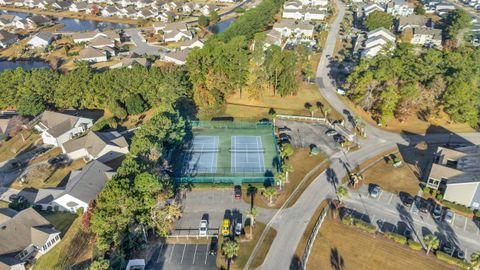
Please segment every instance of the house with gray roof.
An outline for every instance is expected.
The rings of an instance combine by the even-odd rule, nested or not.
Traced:
[[[417,28],[413,28],[413,36],[411,42],[413,44],[417,45],[421,45],[425,47],[442,48],[442,30],[438,29],[434,29],[426,27],[419,27]]]
[[[400,16],[398,20],[397,31],[400,32],[404,31],[406,29],[420,27],[431,27],[431,19],[423,15],[409,15],[407,16]]]
[[[480,209],[480,145],[462,147],[455,149],[451,149],[443,147],[439,147],[436,152],[427,181],[426,186],[432,189],[438,190],[444,194],[443,199],[460,204],[464,205],[472,209]]]
[[[18,39],[17,35],[10,33],[4,30],[0,30],[0,48],[6,48],[17,41],[18,41]]]
[[[82,208],[86,210],[90,201],[95,200],[107,182],[114,174],[113,169],[101,162],[96,160],[93,160],[79,170],[72,171],[65,187],[44,189],[40,189],[34,201],[34,204],[40,206],[45,210],[49,209],[63,211],[68,211],[74,213],[79,209]]]
[[[149,62],[146,58],[138,57],[125,57],[127,58],[122,58],[119,63],[114,64],[109,67],[110,69],[121,68],[131,68],[136,65],[147,67],[149,66]]]
[[[61,146],[63,153],[67,155],[70,159],[74,160],[82,158],[86,160],[97,160],[103,162],[107,162],[122,156],[128,153],[128,144],[125,138],[119,133],[115,131],[113,132],[98,132],[90,131],[84,136],[68,141]]]
[[[53,41],[54,37],[52,33],[48,32],[40,32],[36,34],[28,41],[28,43],[27,44],[32,47],[35,48],[45,47],[47,46]]]
[[[28,261],[32,261],[35,258],[45,254],[61,241],[60,232],[56,230],[52,224],[32,208],[28,208],[19,212],[11,209],[0,208],[0,269],[6,269],[25,270],[24,264]]]
[[[170,62],[179,65],[184,65],[186,62],[187,57],[189,52],[190,52],[190,49],[186,49],[184,50],[174,51],[166,53],[163,60],[166,62]]]
[[[56,146],[60,146],[64,143],[85,132],[93,125],[93,119],[50,111],[44,111],[41,115],[38,121],[34,127],[37,131],[41,132],[41,136],[45,144]]]

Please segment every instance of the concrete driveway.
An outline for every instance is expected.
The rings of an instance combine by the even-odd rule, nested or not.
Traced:
[[[231,189],[195,189],[187,193],[185,198],[182,201],[184,207],[181,219],[175,225],[176,230],[173,234],[186,235],[198,235],[199,222],[204,218],[208,220],[209,224],[209,234],[213,234],[217,233],[222,224],[224,217],[234,218],[239,221],[244,222],[245,213],[249,208],[249,204],[241,200],[234,200],[233,185]],[[274,214],[276,210],[258,208],[259,213],[256,220],[263,223],[268,223],[268,222]]]
[[[342,215],[351,215],[376,225],[380,231],[384,232],[388,231],[403,234],[407,227],[411,229],[414,240],[420,242],[426,234],[434,234],[440,239],[442,243],[449,242],[453,243],[457,248],[465,252],[467,258],[469,258],[471,253],[480,250],[480,225],[471,220],[456,214],[454,220],[451,224],[433,219],[430,213],[423,213],[415,210],[415,206],[409,207],[404,206],[398,196],[392,193],[383,191],[381,195],[377,198],[372,198],[368,196],[368,188],[365,184],[357,191],[351,191],[349,197],[344,200],[347,210]]]
[[[286,127],[291,130],[278,133],[284,133],[291,137],[290,141],[295,149],[296,148],[310,147],[312,145],[319,147],[323,152],[330,156],[334,153],[341,151],[341,147],[336,143],[334,141],[332,136],[328,136],[324,133],[331,128],[327,126],[322,124],[316,123],[311,123],[280,119],[276,119],[276,126],[280,128],[282,127]]]

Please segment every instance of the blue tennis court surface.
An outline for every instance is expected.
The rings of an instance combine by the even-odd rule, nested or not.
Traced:
[[[265,151],[262,145],[262,141],[260,136],[231,136],[231,173],[261,173],[265,172],[264,152]]]
[[[190,174],[203,173],[216,173],[217,169],[217,157],[219,149],[218,146],[219,140],[219,136],[195,136],[192,142],[190,148],[186,152],[184,156],[184,173]]]

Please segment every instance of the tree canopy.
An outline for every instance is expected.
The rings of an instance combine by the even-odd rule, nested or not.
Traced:
[[[371,31],[381,27],[385,28],[389,30],[392,28],[393,22],[393,16],[385,12],[380,11],[376,10],[369,14],[365,20],[365,26],[368,31]]]

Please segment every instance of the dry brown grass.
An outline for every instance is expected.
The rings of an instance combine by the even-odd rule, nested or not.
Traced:
[[[325,156],[320,154],[316,156],[310,156],[308,148],[304,148],[300,149],[296,149],[294,154],[288,159],[287,163],[292,165],[295,171],[289,174],[289,182],[284,184],[283,190],[279,191],[279,196],[274,201],[274,205],[269,205],[267,199],[261,195],[261,191],[259,189],[257,194],[254,198],[254,206],[262,208],[280,208],[285,202],[306,175],[325,160]],[[287,207],[293,205],[301,194],[323,169],[323,165],[321,168],[317,168],[312,176],[308,178],[300,188],[299,192],[294,197]],[[251,199],[247,193],[248,188],[244,188],[242,196],[245,202],[250,203]]]
[[[52,149],[46,153],[43,154],[30,160],[28,163],[30,165],[39,163],[44,161],[48,161],[49,159],[58,155],[62,154],[62,149],[59,147]]]
[[[405,245],[403,246],[379,236],[375,238],[370,234],[365,233],[332,220],[329,216],[324,222],[313,246],[311,254],[308,262],[307,269],[316,269],[316,266],[322,266],[322,269],[363,270],[401,270],[410,269],[433,270],[456,269],[440,262],[432,255],[428,256],[422,251],[414,251],[410,249]],[[335,263],[342,267],[334,267]]]
[[[0,162],[8,160],[13,158],[34,145],[35,141],[39,139],[41,135],[31,132],[33,131],[22,131],[7,141],[0,144]],[[25,141],[22,140],[25,139]],[[23,139],[22,137],[23,134]]]
[[[300,261],[303,257],[304,251],[308,240],[313,231],[314,228],[322,212],[328,204],[327,205],[327,201],[323,201],[319,207],[316,210],[312,216],[301,238],[296,250],[295,255],[295,257],[299,260],[296,262],[300,262]]]
[[[382,159],[374,164],[362,173],[365,183],[373,183],[379,185],[383,189],[390,192],[398,194],[400,192],[407,192],[413,195],[417,194],[419,187],[419,181],[415,174],[402,158],[400,154],[397,152],[393,154],[402,161],[402,165],[400,167],[396,168],[389,164],[383,159]]]

